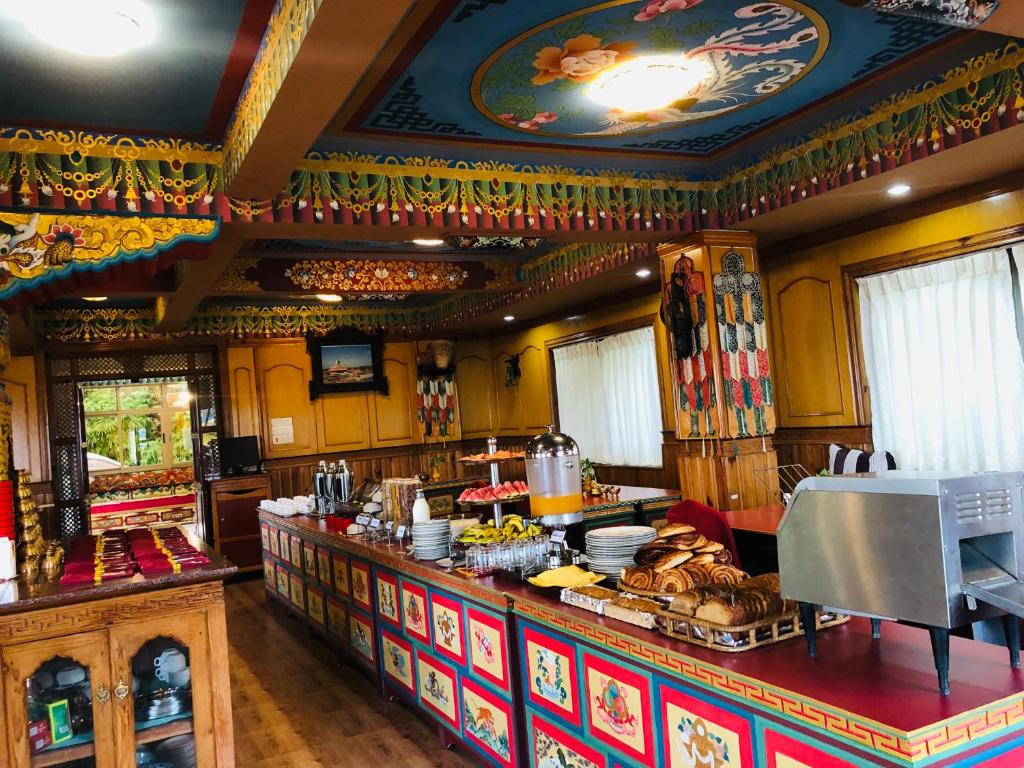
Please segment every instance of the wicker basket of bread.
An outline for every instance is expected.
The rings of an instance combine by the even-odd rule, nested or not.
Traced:
[[[667,599],[698,586],[718,584],[736,584],[746,578],[746,574],[733,566],[731,553],[720,543],[708,539],[687,524],[668,524],[660,529],[657,538],[642,547],[635,555],[636,566],[624,569],[618,581],[618,589],[642,596]]]
[[[733,585],[701,585],[674,596],[666,608],[661,611],[658,626],[663,634],[695,644],[727,652],[747,651],[804,634],[796,604],[783,599],[779,592],[779,574],[771,573],[747,579]],[[819,612],[816,616],[817,629],[822,629],[845,623],[849,616]]]

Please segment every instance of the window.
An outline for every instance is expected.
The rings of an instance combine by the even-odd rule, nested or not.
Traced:
[[[165,383],[120,384],[83,387],[83,406],[85,413],[85,428],[90,474],[134,468],[162,468],[192,463],[192,431],[190,407],[191,397],[185,380]]]
[[[661,467],[662,463],[662,420],[653,327],[648,327],[553,348],[553,354],[560,430],[576,439],[582,455],[602,464]]]
[[[1011,251],[1018,261],[1024,253],[1019,245],[1012,249],[999,249],[858,279],[862,340],[868,382],[870,387],[873,440],[876,449],[892,451],[900,469],[970,471],[1024,469],[1024,367],[1017,331]]]

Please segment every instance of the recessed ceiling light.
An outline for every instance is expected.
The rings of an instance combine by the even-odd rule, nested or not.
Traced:
[[[503,319],[507,322],[511,322],[515,320],[515,317],[512,315],[505,315]]]
[[[108,300],[108,296],[85,296],[87,297],[82,297],[85,301],[96,302],[104,302]]]
[[[892,186],[887,190],[887,194],[892,197],[903,197],[910,193],[912,189],[908,184],[900,183]]]
[[[445,244],[444,239],[430,238],[418,238],[411,241],[418,246],[429,247],[437,247]]]
[[[637,277],[642,278],[648,278],[651,274],[651,270],[646,268],[642,268],[635,273]]]
[[[581,315],[573,315],[566,317],[567,322],[568,321],[574,321],[580,319]]]
[[[76,54],[95,57],[112,57],[146,45],[155,38],[156,26],[154,16],[148,5],[140,0],[49,0],[49,2],[19,2],[14,12],[37,37],[48,44]]]
[[[670,107],[681,100],[690,99],[713,74],[706,58],[690,59],[683,55],[665,56],[642,56],[623,63],[610,69],[597,78],[587,91],[589,98],[603,105],[630,113],[650,111]]]
[[[338,295],[334,294],[316,294],[315,297],[319,301],[327,303],[337,303],[342,301],[342,297]]]

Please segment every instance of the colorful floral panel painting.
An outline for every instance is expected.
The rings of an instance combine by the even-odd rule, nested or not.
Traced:
[[[410,636],[427,644],[430,644],[430,633],[427,604],[427,594],[425,588],[403,580],[400,592],[401,607],[405,629]]]
[[[668,768],[754,768],[751,727],[748,719],[663,685],[660,689],[664,747]]]
[[[462,678],[463,706],[463,725],[467,740],[481,748],[485,753],[503,765],[514,768],[515,764],[513,724],[514,720],[511,705],[490,693],[481,686],[474,684],[470,679]]]
[[[538,768],[605,768],[605,758],[598,752],[557,727],[534,715],[530,715],[530,723],[533,736],[534,765]]]
[[[583,660],[589,730],[592,735],[611,747],[619,750],[644,766],[654,766],[653,724],[650,683],[647,677],[600,657],[584,654]]]
[[[456,674],[454,669],[434,659],[420,650],[417,654],[417,664],[418,686],[421,703],[454,729],[459,730],[459,721],[458,690],[456,684]]]
[[[431,625],[434,642],[434,648],[440,653],[461,664],[465,663],[466,657],[463,620],[461,608],[461,603],[439,594],[431,594],[430,598],[431,606]]]
[[[410,693],[415,694],[416,688],[412,646],[406,641],[385,630],[382,633],[382,651],[384,671],[389,678],[400,685]]]
[[[401,629],[401,616],[399,605],[397,578],[393,575],[380,571],[376,571],[377,607],[378,615],[384,620],[396,627]]]
[[[374,642],[374,636],[371,621],[353,612],[349,617],[350,637],[350,646],[355,653],[371,664],[375,661]]]
[[[352,598],[355,603],[362,608],[367,611],[371,610],[370,586],[370,572],[367,564],[354,560],[350,562],[351,572],[351,584]]]
[[[527,694],[531,704],[543,708],[559,719],[564,719],[578,728],[581,724],[576,666],[576,653],[573,647],[526,626],[523,630],[523,646],[525,650],[527,678]]]
[[[467,610],[467,634],[469,646],[469,665],[471,670],[485,680],[494,684],[504,690],[510,689],[507,670],[506,627],[502,619],[469,606]]]

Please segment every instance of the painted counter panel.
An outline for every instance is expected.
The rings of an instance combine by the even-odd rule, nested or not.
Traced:
[[[417,671],[419,700],[421,705],[438,720],[453,730],[457,734],[461,735],[459,690],[457,673],[455,669],[421,648],[417,650]]]
[[[431,591],[429,596],[433,647],[435,651],[461,666],[466,665],[465,627],[462,602],[445,594]]]
[[[391,682],[396,683],[408,694],[415,696],[417,691],[416,678],[416,667],[414,659],[414,652],[411,643],[383,627],[381,634],[382,667],[385,675]]]
[[[516,761],[514,721],[514,712],[511,704],[484,687],[475,683],[467,677],[463,677],[461,682],[463,702],[463,727],[466,741],[469,746],[479,750],[491,761],[504,768],[516,768]]]
[[[429,646],[431,642],[426,588],[421,585],[406,578],[401,578],[400,595],[404,627],[407,635]]]
[[[525,670],[523,683],[525,698],[530,705],[544,710],[557,720],[577,729],[582,728],[582,710],[576,646],[535,625],[520,622],[518,627],[520,658]]]
[[[468,665],[470,672],[480,678],[494,685],[507,694],[511,692],[506,617],[496,615],[470,604],[466,609],[466,635],[469,646]]]
[[[396,629],[401,630],[402,623],[398,591],[398,580],[396,574],[378,568],[374,570],[376,597],[376,611],[378,619],[387,623]]]
[[[352,600],[357,606],[366,611],[372,611],[370,567],[368,563],[353,558],[349,560],[351,592]]]

